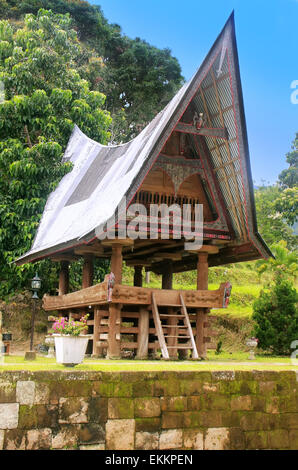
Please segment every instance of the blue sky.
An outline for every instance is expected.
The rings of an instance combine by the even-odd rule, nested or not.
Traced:
[[[296,132],[298,132],[298,104],[291,104],[291,83],[298,78],[298,41],[297,37],[298,21],[298,0],[211,0],[207,1],[203,0],[91,0],[90,3],[100,5],[106,18],[113,23],[118,23],[122,28],[123,33],[132,38],[139,37],[160,48],[170,48],[182,67],[182,74],[188,80],[200,65],[233,9],[235,10],[236,32],[249,140],[252,173],[255,184],[260,184],[262,180],[271,183],[275,182],[281,170],[286,167],[285,154],[289,151]]]

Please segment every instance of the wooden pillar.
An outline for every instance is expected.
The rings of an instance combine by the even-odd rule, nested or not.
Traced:
[[[164,271],[162,275],[162,289],[166,289],[168,290],[172,289],[173,279],[173,265],[171,261],[168,261],[164,263]]]
[[[120,244],[113,244],[112,246],[111,267],[111,272],[114,273],[115,277],[115,283],[117,284],[121,284],[122,282],[122,264],[123,260],[122,253],[122,245]]]
[[[137,265],[135,266],[134,267],[134,286],[138,287],[142,287],[143,283],[142,270],[143,267],[141,265]]]
[[[89,254],[84,256],[83,270],[82,273],[82,287],[83,289],[89,287],[93,285],[93,255]]]
[[[69,261],[64,260],[60,263],[61,269],[60,267],[59,280],[59,295],[64,295],[68,293],[69,291]]]
[[[100,310],[96,307],[94,307],[94,316],[93,335],[93,347],[92,356],[97,357],[99,354],[99,348],[97,345],[98,340],[99,342],[100,332],[99,334],[101,316],[100,315]]]
[[[202,308],[197,310],[196,323],[196,345],[199,357],[205,358],[207,354],[207,346],[204,342],[204,335],[205,333],[204,328],[204,324],[206,320],[207,313],[207,309]],[[197,290],[208,290],[208,253],[204,252],[198,252],[197,275]]]
[[[120,333],[121,323],[121,312],[122,304],[109,304],[109,320],[108,324],[109,328],[108,337],[108,344],[107,359],[121,359],[121,337]]]
[[[140,308],[140,313],[138,325],[138,338],[137,359],[147,359],[148,357],[149,332],[149,312],[148,310],[144,308]]]

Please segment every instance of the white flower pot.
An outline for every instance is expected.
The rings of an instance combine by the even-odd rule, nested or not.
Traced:
[[[83,362],[89,339],[92,335],[84,335],[74,336],[66,335],[52,334],[55,339],[56,360],[57,362],[69,367],[72,367]]]

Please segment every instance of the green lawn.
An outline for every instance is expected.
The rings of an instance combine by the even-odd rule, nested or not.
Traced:
[[[235,353],[231,355],[224,353],[216,356],[214,352],[210,352],[208,360],[204,361],[163,361],[157,360],[153,361],[125,360],[112,360],[85,359],[84,363],[73,368],[68,368],[56,363],[55,359],[49,359],[41,356],[37,357],[36,361],[29,362],[24,360],[24,357],[18,356],[7,356],[0,364],[0,371],[15,370],[29,370],[33,371],[42,370],[73,371],[71,370],[110,371],[167,371],[232,370],[298,370],[298,367],[293,365],[288,357],[275,357],[257,356],[255,361],[248,361],[248,353]]]

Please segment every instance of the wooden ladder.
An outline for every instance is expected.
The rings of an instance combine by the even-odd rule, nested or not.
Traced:
[[[197,359],[199,358],[188,313],[184,301],[182,294],[180,294],[180,304],[176,305],[165,305],[161,306],[169,308],[175,307],[177,309],[177,313],[160,313],[157,304],[155,294],[152,292],[152,310],[156,333],[161,350],[162,356],[165,359],[170,359],[169,349],[183,350],[192,350],[192,359]],[[177,326],[162,324],[162,320],[167,320],[171,318],[177,319]],[[175,338],[178,343],[173,346],[168,345],[166,340],[169,338]],[[174,335],[167,334],[164,330],[169,329],[167,328],[176,329],[177,333]],[[183,325],[178,325],[180,319],[183,321]],[[188,340],[187,344],[182,342],[178,342]],[[180,332],[185,330],[185,334]]]

